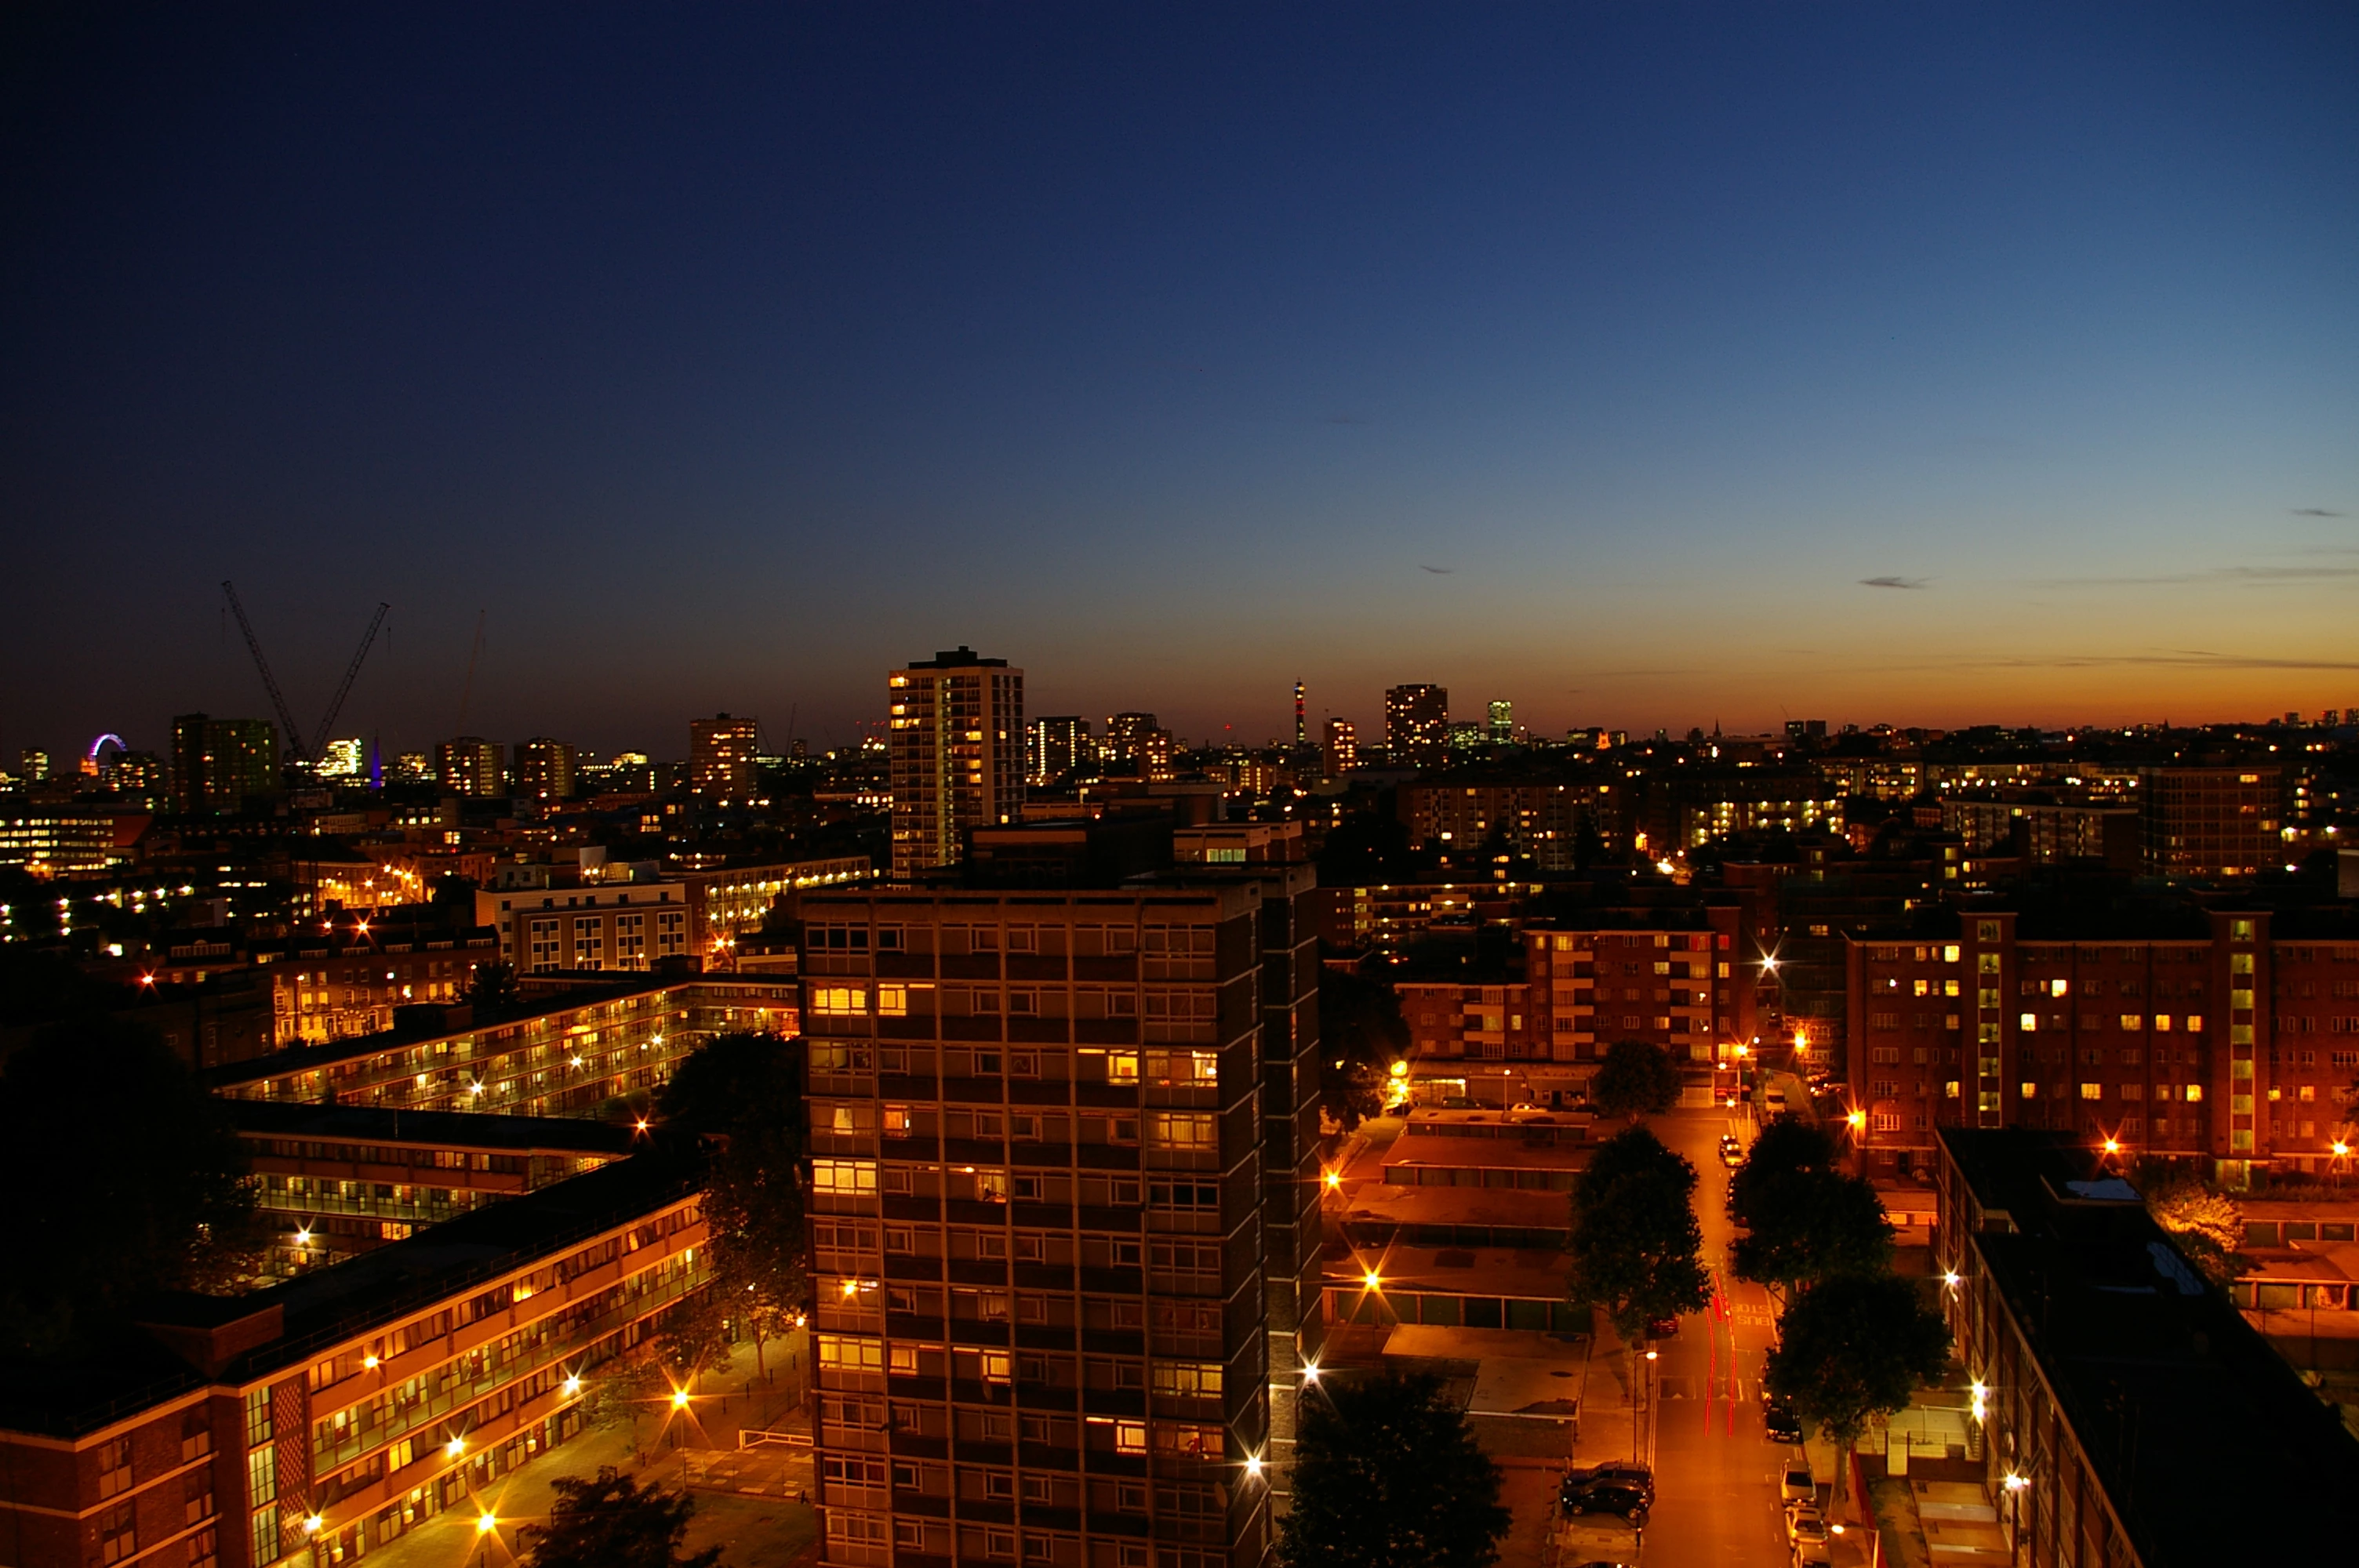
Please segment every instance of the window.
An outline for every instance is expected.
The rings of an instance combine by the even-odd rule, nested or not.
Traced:
[[[2079,1097],[2084,1100],[2097,1100],[2103,1098],[2104,1086],[2100,1083],[2083,1082],[2079,1085]]]
[[[1155,1147],[1195,1152],[1214,1151],[1218,1146],[1217,1120],[1211,1113],[1170,1112],[1150,1112],[1147,1119],[1149,1145]]]
[[[873,1161],[838,1159],[818,1159],[813,1161],[813,1188],[815,1193],[842,1196],[872,1196],[877,1192],[877,1164]]]
[[[132,1483],[132,1441],[127,1435],[101,1445],[97,1451],[99,1474],[98,1491],[102,1500],[128,1490]]]
[[[892,1017],[907,1016],[908,1009],[908,989],[905,985],[883,984],[877,988],[877,1011],[880,1016]]]
[[[135,1504],[126,1502],[101,1515],[98,1523],[101,1548],[100,1562],[103,1564],[114,1564],[133,1555],[137,1550]]]
[[[2203,1085],[2190,1083],[2185,1086],[2183,1097],[2188,1103],[2201,1102],[2204,1097]]]
[[[2120,1029],[2125,1032],[2136,1032],[2143,1028],[2144,1015],[2136,1013],[2125,1013],[2120,1015],[2118,1021]]]
[[[810,1007],[813,1013],[821,1016],[864,1016],[866,1010],[865,987],[826,986],[810,988]]]
[[[883,1369],[883,1346],[878,1340],[822,1334],[818,1336],[818,1359],[821,1368],[859,1372],[875,1372]],[[913,1347],[896,1345],[893,1348],[896,1356],[895,1371],[916,1371]],[[912,1357],[907,1369],[898,1365],[898,1357],[906,1351]]]
[[[558,920],[550,919],[533,919],[529,924],[530,941],[528,957],[529,966],[533,970],[554,969],[560,966],[560,945],[558,935]]]
[[[1118,1084],[1137,1084],[1140,1076],[1140,1057],[1136,1052],[1108,1052],[1105,1057],[1107,1082]]]

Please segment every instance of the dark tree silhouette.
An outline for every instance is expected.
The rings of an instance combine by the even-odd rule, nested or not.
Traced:
[[[1409,1036],[1394,991],[1390,987],[1348,972],[1322,967],[1320,980],[1320,1011],[1321,1091],[1325,1110],[1349,1131],[1366,1118],[1380,1114],[1386,1102],[1389,1063],[1406,1057]]]
[[[1701,1259],[1701,1233],[1690,1202],[1698,1179],[1693,1166],[1644,1128],[1633,1126],[1602,1145],[1582,1173],[1572,1197],[1570,1294],[1573,1303],[1602,1305],[1625,1343],[1635,1343],[1650,1321],[1700,1309],[1709,1300],[1709,1278]]]
[[[1771,1120],[1731,1180],[1728,1205],[1731,1217],[1748,1229],[1733,1249],[1733,1261],[1739,1275],[1787,1293],[1797,1287],[1842,1274],[1880,1274],[1889,1271],[1894,1249],[1891,1227],[1871,1183],[1841,1170],[1836,1141],[1825,1130],[1788,1114]]]
[[[1782,1317],[1779,1344],[1767,1354],[1764,1380],[1771,1394],[1790,1403],[1802,1421],[1826,1433],[1841,1452],[1848,1453],[1872,1415],[1902,1410],[1916,1388],[1938,1380],[1947,1370],[1951,1336],[1939,1314],[1924,1304],[1916,1283],[1886,1274],[1834,1277],[1803,1290]]]
[[[551,1483],[556,1495],[547,1524],[538,1531],[526,1561],[528,1568],[711,1568],[720,1561],[721,1547],[715,1546],[690,1555],[680,1551],[695,1506],[691,1498],[665,1492],[652,1484],[643,1487],[611,1466],[602,1466],[592,1477],[561,1477]]]
[[[1299,1398],[1290,1513],[1279,1523],[1278,1557],[1287,1568],[1486,1568],[1497,1559],[1496,1542],[1510,1526],[1510,1513],[1499,1502],[1501,1474],[1476,1444],[1462,1411],[1442,1398],[1440,1382],[1430,1376],[1388,1373],[1363,1378],[1332,1378],[1304,1390]]]
[[[681,1064],[662,1093],[658,1108],[667,1123],[726,1140],[712,1161],[705,1203],[713,1238],[716,1277],[711,1302],[717,1312],[752,1333],[759,1365],[764,1340],[777,1336],[808,1304],[808,1269],[804,1240],[803,1163],[807,1153],[802,1091],[802,1045],[773,1034],[733,1033],[715,1036]],[[693,1306],[683,1309],[675,1338],[675,1355],[716,1366],[717,1329]]]
[[[47,1026],[7,1061],[0,1081],[0,1180],[14,1200],[0,1207],[0,1247],[21,1264],[0,1278],[0,1337],[8,1350],[35,1353],[60,1350],[113,1329],[139,1296],[162,1290],[226,1291],[244,1281],[255,1265],[258,1240],[246,1152],[221,1109],[154,1031],[116,1018],[99,1017]]]
[[[1642,1115],[1666,1113],[1677,1103],[1681,1087],[1679,1071],[1662,1047],[1637,1039],[1613,1043],[1588,1087],[1591,1103],[1600,1115],[1623,1116],[1635,1122]]]

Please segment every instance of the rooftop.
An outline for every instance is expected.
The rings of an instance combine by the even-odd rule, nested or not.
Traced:
[[[2172,1245],[2136,1195],[2093,1151],[2064,1136],[2021,1130],[1943,1130],[1940,1141],[1987,1212],[2004,1212],[2016,1229],[1982,1231],[1971,1239],[1998,1295],[2039,1363],[2046,1380],[2147,1568],[2316,1557],[2343,1550],[2359,1530],[2359,1441]],[[2234,1476],[2235,1507],[2185,1508],[2181,1499],[2219,1497],[2223,1477]]]

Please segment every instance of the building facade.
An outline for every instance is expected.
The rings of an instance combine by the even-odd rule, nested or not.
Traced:
[[[575,749],[569,743],[545,737],[537,737],[520,743],[516,750],[516,795],[543,803],[571,799],[575,792]]]
[[[2139,782],[2139,806],[2145,865],[2150,875],[2206,881],[2250,880],[2263,868],[2282,861],[2281,831],[2285,816],[2283,773],[2275,766],[2251,765],[2240,767],[2154,768],[2142,771]]]
[[[275,723],[257,719],[219,719],[199,713],[174,718],[171,764],[173,809],[182,816],[229,815],[243,810],[248,799],[274,795],[280,788],[278,738]]]
[[[1387,688],[1386,697],[1387,762],[1394,767],[1437,768],[1447,766],[1450,757],[1447,688],[1430,684],[1408,684]]]
[[[498,797],[508,794],[504,746],[477,737],[467,736],[451,739],[437,745],[435,756],[435,775],[446,791],[455,795],[478,797]]]
[[[718,800],[745,802],[755,795],[757,781],[758,720],[748,718],[736,718],[725,712],[710,719],[690,721],[690,789],[696,795]]]
[[[1031,786],[1044,787],[1072,776],[1084,775],[1095,769],[1098,754],[1097,741],[1089,719],[1079,716],[1055,716],[1032,719],[1027,730],[1027,780]]]
[[[1077,1568],[1244,1568],[1268,1552],[1269,1351],[1266,1329],[1259,890],[1235,885],[1101,892],[832,894],[808,901],[803,955],[813,1150],[812,1240],[820,1483],[827,1563],[920,1568],[1006,1561]]]
[[[962,646],[890,673],[889,762],[892,784],[893,879],[898,881],[958,863],[963,853],[963,835],[972,827],[1010,822],[1020,816],[1023,798],[1023,672]]]
[[[2359,1065],[2359,940],[2276,935],[2269,913],[2206,912],[2193,927],[2171,936],[2021,935],[2014,913],[1970,911],[1948,927],[1908,940],[1857,934],[1849,940],[1850,1095],[1866,1117],[1867,1151],[1877,1169],[1922,1164],[1941,1127],[2050,1129],[2135,1152],[2205,1160],[2228,1184],[2241,1185],[2256,1163],[2320,1171],[2352,1129],[2343,1114]]]

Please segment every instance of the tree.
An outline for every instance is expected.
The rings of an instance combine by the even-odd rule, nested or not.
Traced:
[[[1613,1044],[1588,1087],[1592,1105],[1600,1115],[1623,1116],[1635,1122],[1641,1115],[1668,1112],[1677,1103],[1680,1091],[1680,1077],[1677,1068],[1662,1047],[1640,1040],[1625,1040]]]
[[[790,1319],[807,1309],[809,1283],[804,1238],[803,1163],[806,1156],[800,1044],[772,1034],[740,1033],[715,1036],[682,1063],[664,1089],[658,1106],[666,1122],[725,1140],[710,1164],[705,1206],[713,1239],[716,1272],[712,1298],[722,1314],[751,1333],[759,1367],[765,1341],[784,1332]],[[686,1317],[675,1344],[706,1349],[721,1342]]]
[[[1389,1372],[1364,1378],[1329,1378],[1299,1393],[1291,1510],[1279,1523],[1277,1555],[1287,1568],[1485,1568],[1497,1560],[1496,1541],[1509,1528],[1512,1515],[1499,1501],[1501,1473],[1478,1446],[1463,1413],[1442,1397],[1440,1381],[1429,1375]]]
[[[1390,1062],[1406,1057],[1409,1036],[1393,988],[1348,971],[1321,967],[1319,1000],[1321,1052],[1321,1096],[1326,1113],[1349,1133],[1364,1119],[1381,1114],[1385,1105]]]
[[[1738,1275],[1786,1293],[1799,1286],[1843,1274],[1881,1274],[1890,1271],[1894,1249],[1892,1231],[1882,1204],[1869,1181],[1840,1172],[1815,1170],[1783,1173],[1756,1188],[1752,1228],[1735,1242],[1731,1257]]]
[[[468,1001],[474,1009],[486,1013],[496,1011],[513,1004],[516,995],[516,974],[512,966],[500,962],[482,962],[473,967],[468,989]]]
[[[1625,1344],[1635,1344],[1648,1322],[1700,1309],[1709,1299],[1709,1278],[1701,1258],[1701,1232],[1690,1202],[1698,1180],[1694,1168],[1644,1127],[1631,1127],[1602,1145],[1580,1176],[1572,1199],[1570,1292],[1572,1302],[1602,1305]]]
[[[1802,1284],[1844,1273],[1881,1273],[1889,1270],[1893,1252],[1892,1230],[1871,1183],[1843,1171],[1836,1141],[1826,1130],[1788,1114],[1772,1119],[1732,1178],[1728,1204],[1731,1217],[1749,1229],[1732,1250],[1737,1274],[1784,1293]]]
[[[1803,1422],[1824,1432],[1843,1453],[1849,1453],[1871,1416],[1905,1409],[1914,1390],[1944,1375],[1951,1352],[1951,1334],[1940,1316],[1925,1305],[1915,1283],[1891,1275],[1848,1275],[1826,1280],[1803,1291],[1783,1315],[1779,1344],[1767,1354],[1764,1382],[1772,1395],[1789,1403]]]
[[[2244,1210],[2235,1199],[2205,1184],[2200,1178],[2182,1171],[2158,1165],[2139,1170],[2139,1185],[2149,1212],[2180,1250],[2214,1283],[2225,1286],[2237,1277],[2248,1261],[2240,1253],[2245,1233]]]
[[[555,1495],[547,1523],[539,1531],[526,1560],[528,1568],[713,1568],[722,1556],[719,1545],[685,1556],[680,1550],[696,1505],[689,1497],[669,1493],[651,1484],[644,1487],[612,1466],[602,1466],[593,1477],[560,1477],[551,1484]]]
[[[1839,1171],[1841,1156],[1832,1133],[1813,1122],[1806,1121],[1791,1112],[1783,1112],[1768,1119],[1730,1180],[1727,1204],[1730,1216],[1737,1224],[1751,1227],[1760,1223],[1761,1209],[1769,1191],[1783,1177],[1799,1173]]]
[[[259,1248],[246,1151],[221,1109],[154,1030],[119,1019],[98,1017],[48,1025],[7,1061],[0,1081],[0,1182],[16,1200],[0,1206],[0,1249],[22,1263],[0,1281],[0,1347],[26,1354],[56,1351],[103,1334],[123,1319],[138,1297],[165,1290],[231,1291],[251,1279]]]

